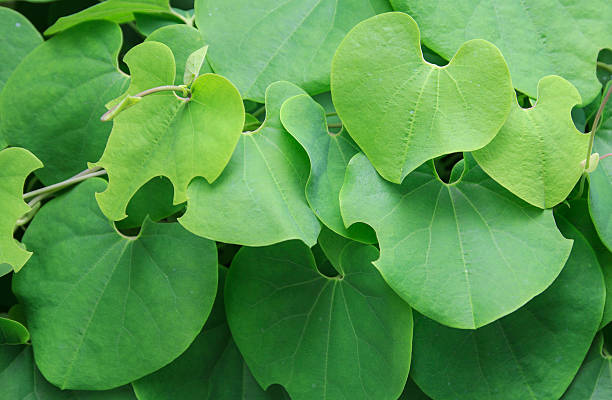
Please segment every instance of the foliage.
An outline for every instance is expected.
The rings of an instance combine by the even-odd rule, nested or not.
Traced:
[[[385,0],[293,1],[198,0],[192,1],[144,0],[68,1],[12,1],[0,8],[0,378],[0,399],[220,400],[411,399],[610,399],[612,390],[612,216],[612,4],[605,0],[509,2]]]

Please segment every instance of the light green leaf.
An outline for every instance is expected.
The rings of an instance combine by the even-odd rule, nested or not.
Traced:
[[[228,274],[225,295],[227,318],[236,343],[257,381],[264,387],[277,383],[285,387],[292,399],[364,399],[395,400],[401,393],[407,378],[410,364],[412,329],[411,309],[389,288],[371,263],[378,253],[375,247],[353,242],[342,251],[340,258],[340,277],[328,278],[317,270],[312,253],[305,245],[297,241],[290,241],[263,248],[242,248],[235,257]]]
[[[185,228],[198,235],[218,241],[253,246],[264,246],[292,239],[300,239],[311,247],[315,244],[320,228],[319,222],[307,203],[305,196],[305,188],[309,173],[308,158],[301,146],[282,126],[280,119],[280,107],[286,99],[305,92],[289,82],[277,82],[269,86],[266,95],[266,120],[256,131],[244,133],[226,169],[215,183],[209,184],[201,179],[196,179],[189,185],[187,213],[178,220]]]
[[[205,63],[205,59],[208,48],[208,46],[204,46],[190,54],[187,60],[185,67],[183,78],[183,83],[186,85],[191,85],[195,79],[199,75],[199,71]]]
[[[598,53],[603,48],[612,48],[612,32],[609,28],[609,22],[612,18],[612,3],[607,0],[592,0],[587,2],[579,0],[566,0],[562,2],[555,0],[523,1],[435,0],[431,1],[403,0],[390,0],[395,9],[409,13],[418,23],[422,31],[424,44],[449,60],[465,40],[477,38],[489,40],[499,48],[507,60],[515,88],[535,98],[537,84],[542,77],[549,75],[560,75],[577,87],[585,104],[591,103],[601,88],[595,72]]]
[[[22,147],[31,151],[45,164],[45,168],[35,172],[44,185],[50,185],[69,178],[87,168],[87,162],[98,159],[101,155],[112,126],[101,122],[98,118],[106,111],[104,104],[124,92],[130,79],[117,68],[117,57],[122,43],[120,27],[109,22],[99,21],[80,25],[45,42],[32,51],[19,65],[11,76],[0,95],[0,131],[10,145]]]
[[[510,111],[513,93],[508,69],[502,55],[496,47],[484,40],[475,40],[465,43],[447,66],[441,67],[427,63],[422,57],[419,29],[411,17],[402,13],[387,13],[366,20],[352,30],[338,48],[332,64],[332,97],[338,113],[350,135],[370,159],[380,174],[389,181],[400,183],[405,176],[425,161],[447,153],[475,150],[484,146],[492,140],[504,123]]]
[[[206,45],[200,32],[195,28],[182,24],[163,27],[156,30],[147,37],[146,41],[153,41],[160,42],[166,45],[171,49],[174,56],[176,65],[175,84],[177,85],[182,83],[183,74],[186,68],[186,65],[189,55]],[[205,73],[213,72],[208,63],[206,61],[198,72],[198,76]]]
[[[0,219],[0,265],[9,264],[14,271],[18,272],[33,254],[28,251],[14,239],[13,235],[17,220],[27,213],[31,209],[23,200],[23,189],[26,178],[33,171],[44,166],[30,151],[19,148],[9,148],[0,151],[0,208],[2,212]],[[10,272],[10,268],[0,268],[0,276]]]
[[[245,113],[245,120],[243,128],[243,131],[252,131],[258,128],[261,124],[261,123],[256,117],[251,114],[247,113],[246,115]]]
[[[494,182],[476,165],[464,172],[462,178],[452,184],[446,184],[439,180],[430,163],[425,164],[408,176],[401,186],[387,182],[379,176],[363,154],[356,154],[349,164],[340,200],[344,220],[347,225],[357,222],[367,223],[377,232],[382,256],[375,263],[388,284],[406,301],[421,313],[443,324],[458,328],[478,328],[514,311],[548,287],[560,272],[571,250],[572,241],[564,239],[556,228],[551,211],[537,209],[518,199]]]
[[[43,33],[46,35],[52,35],[70,28],[81,23],[94,20],[106,20],[118,23],[125,23],[133,20],[135,12],[141,13],[162,14],[173,14],[169,4],[169,0],[107,0],[79,12],[59,19]]]
[[[263,102],[267,85],[279,80],[285,80],[295,83],[311,94],[320,93],[329,90],[330,65],[334,51],[345,35],[355,24],[378,13],[391,10],[387,0],[353,0],[349,1],[293,0],[281,3],[277,0],[236,0],[229,2],[225,0],[195,0],[196,23],[210,47],[209,59],[214,70],[232,80],[246,99]]]
[[[226,267],[219,267],[219,285],[213,309],[202,332],[198,336],[190,347],[180,357],[164,368],[152,374],[133,383],[134,388],[139,400],[171,400],[180,399],[225,400],[245,399],[254,400],[266,400],[283,399],[282,390],[276,387],[265,392],[257,383],[248,369],[232,338],[227,325],[223,301],[223,288],[225,281]]]
[[[285,128],[302,146],[306,151],[310,159],[311,172],[306,187],[306,197],[309,204],[317,216],[324,224],[337,233],[343,236],[367,243],[374,243],[376,239],[374,232],[368,227],[364,225],[355,225],[348,229],[344,225],[340,212],[339,195],[344,179],[346,167],[351,157],[359,151],[357,147],[346,132],[334,133],[330,132],[326,121],[325,110],[308,95],[304,94],[293,97],[285,102],[281,109],[281,120]]]
[[[109,177],[109,186],[105,192],[96,195],[100,208],[109,219],[118,220],[126,217],[125,211],[129,201],[139,188],[154,177],[162,175],[170,179],[174,187],[174,205],[187,201],[187,186],[194,177],[201,176],[211,183],[219,176],[230,159],[241,134],[244,120],[244,108],[238,91],[228,80],[216,74],[204,74],[193,83],[191,99],[183,99],[171,92],[161,92],[146,97],[140,102],[122,113],[114,119],[112,131],[104,153],[99,161],[91,165],[105,168]],[[132,73],[132,81],[127,93],[132,95],[145,89],[172,84],[174,80],[175,66],[172,51],[164,44],[157,42],[145,42],[131,49],[124,58]]]
[[[31,346],[0,346],[0,387],[2,387],[2,398],[8,400],[137,400],[130,386],[126,386],[110,391],[63,391],[47,382],[36,367]]]
[[[604,348],[604,344],[603,335],[599,334],[595,339],[584,362],[574,380],[561,400],[581,400],[585,399],[594,400],[607,400],[612,398],[612,356]]]
[[[611,252],[612,249],[612,157],[607,157],[599,162],[597,169],[589,174],[589,209],[595,227],[602,241]],[[602,156],[612,152],[612,101],[609,101],[605,107],[603,117],[594,139],[593,151],[597,152]],[[612,85],[612,81],[606,87],[606,92]]]
[[[0,317],[0,348],[4,345],[17,345],[27,343],[30,338],[30,335],[26,327],[19,322],[9,318]]]
[[[215,243],[191,235],[177,224],[156,224],[146,221],[138,237],[125,237],[119,234],[99,210],[93,194],[107,186],[102,179],[89,179],[66,194],[51,201],[41,209],[29,227],[23,240],[35,252],[28,267],[14,277],[13,290],[24,306],[38,366],[49,381],[61,388],[96,390],[109,389],[134,381],[161,368],[183,353],[201,330],[212,307],[217,285],[217,257]]]
[[[474,331],[458,330],[444,326],[415,313],[415,328],[412,376],[421,389],[437,400],[453,399],[472,400],[488,399],[503,400],[532,399],[559,399],[571,382],[587,352],[600,323],[605,293],[601,272],[594,254],[587,241],[576,231],[569,236],[576,237],[570,258],[559,276],[548,289],[515,312],[493,323]],[[573,227],[561,224],[560,228],[565,232]]]
[[[537,207],[550,208],[564,200],[578,181],[584,170],[584,165],[580,163],[585,160],[590,138],[576,129],[571,117],[572,107],[581,102],[580,95],[573,85],[564,79],[557,76],[549,76],[542,79],[538,86],[538,99],[535,106],[525,110],[515,101],[507,121],[492,141],[483,148],[474,152],[473,156],[484,171],[504,187],[520,198]]]
[[[565,219],[564,223],[569,223],[586,239],[596,255],[603,273],[607,296],[601,324],[600,329],[612,322],[612,253],[601,241],[594,227],[589,215],[588,202],[585,198],[568,201],[567,205],[561,205],[555,208],[554,213],[556,220],[560,217]],[[574,236],[569,238],[575,239]],[[574,232],[570,230],[568,233]]]

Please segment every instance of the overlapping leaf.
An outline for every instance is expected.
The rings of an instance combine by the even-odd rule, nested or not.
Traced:
[[[223,289],[226,271],[225,267],[219,267],[219,286],[214,306],[203,330],[188,349],[178,359],[155,373],[135,382],[133,386],[140,400],[171,400],[178,399],[229,400],[242,399],[265,400],[284,399],[283,391],[276,387],[272,388],[266,392],[257,383],[248,369],[232,338],[227,325],[223,300]]]
[[[28,331],[23,324],[10,318],[0,317],[0,349],[2,345],[14,345],[25,344],[31,338]]]
[[[483,148],[474,152],[473,156],[486,173],[511,192],[534,206],[542,208],[551,208],[565,199],[578,181],[585,169],[582,163],[585,159],[589,141],[589,137],[576,129],[571,117],[572,106],[581,103],[580,95],[573,85],[559,76],[550,76],[542,79],[538,86],[538,99],[536,105],[529,109],[524,109],[515,101],[506,123],[492,141]]]
[[[476,38],[489,40],[499,48],[508,62],[515,88],[535,98],[537,84],[542,77],[549,75],[560,75],[577,87],[585,104],[591,103],[601,88],[595,73],[597,55],[602,48],[612,48],[612,32],[609,28],[609,22],[612,18],[612,4],[607,0],[594,0],[586,2],[578,0],[542,0],[535,2],[518,1],[440,0],[429,1],[407,0],[390,0],[395,9],[407,12],[418,22],[423,33],[423,43],[449,60],[465,40]]]
[[[342,398],[396,400],[402,392],[410,364],[412,320],[410,307],[391,291],[371,263],[378,253],[374,247],[351,242],[341,250],[338,268],[339,276],[331,279],[319,273],[309,248],[297,241],[290,241],[263,248],[242,248],[234,259],[228,275],[225,296],[227,316],[234,339],[257,381],[264,387],[277,383],[282,384],[293,400],[321,398],[336,399]]]
[[[311,172],[306,187],[306,197],[310,205],[320,220],[330,228],[340,235],[368,243],[374,243],[376,239],[374,234],[369,227],[362,225],[356,225],[348,229],[344,225],[340,212],[339,195],[344,179],[346,167],[351,157],[359,151],[357,147],[344,130],[338,133],[329,132],[326,120],[325,110],[309,96],[304,94],[293,97],[286,101],[281,108],[281,120],[285,129],[299,142],[306,151],[310,159]]]
[[[231,79],[245,98],[263,102],[266,89],[270,83],[281,80],[291,81],[312,94],[320,93],[329,90],[330,63],[335,50],[346,33],[360,21],[381,12],[390,11],[389,3],[385,0],[293,0],[282,2],[275,0],[242,0],[229,2],[225,0],[196,0],[195,5],[197,24],[210,48],[209,59],[215,71]]]
[[[319,222],[306,201],[305,188],[309,172],[308,158],[301,146],[282,126],[280,119],[281,104],[289,98],[305,92],[289,82],[277,82],[269,86],[266,95],[266,120],[256,131],[244,133],[226,169],[216,182],[209,184],[201,179],[196,179],[189,185],[187,213],[178,220],[182,225],[195,234],[218,241],[253,246],[264,246],[292,239],[300,239],[310,246],[314,245],[320,229]]]
[[[99,159],[111,129],[110,124],[104,124],[98,119],[105,111],[104,104],[122,93],[125,89],[129,80],[117,67],[117,56],[121,47],[121,32],[118,26],[109,22],[99,21],[79,25],[45,42],[32,51],[14,71],[0,94],[0,130],[9,145],[23,147],[33,152],[46,166],[35,174],[47,185],[56,183],[77,174],[87,167],[87,162]]]
[[[29,151],[19,148],[9,148],[0,151],[0,207],[1,211],[0,220],[0,276],[5,274],[12,270],[19,271],[33,254],[28,251],[13,238],[14,230],[18,219],[28,212],[30,208],[23,200],[23,189],[25,180],[31,172],[43,166],[41,162]],[[6,267],[7,264],[13,268]]]
[[[217,264],[215,243],[191,235],[177,224],[157,224],[146,222],[137,238],[120,236],[98,208],[93,194],[105,188],[105,182],[96,178],[82,183],[69,193],[46,204],[33,220],[24,237],[24,242],[36,252],[28,267],[14,277],[13,289],[24,306],[38,366],[49,381],[61,388],[103,390],[123,385],[157,370],[176,358],[189,346],[201,329],[212,307],[217,285]]]
[[[105,168],[109,177],[109,186],[105,192],[97,195],[98,202],[105,215],[110,219],[119,220],[125,217],[125,210],[130,199],[139,188],[152,178],[161,175],[168,177],[174,186],[174,205],[187,201],[187,186],[194,177],[201,176],[211,183],[220,175],[228,162],[240,137],[244,120],[244,108],[239,94],[236,89],[227,79],[215,74],[203,74],[192,84],[190,99],[181,98],[171,92],[162,92],[145,97],[137,104],[119,114],[113,121],[113,130],[101,159],[93,165]],[[124,57],[132,73],[132,81],[127,94],[133,95],[150,88],[173,84],[175,77],[175,64],[172,52],[166,45],[158,42],[145,42],[133,48]]]
[[[399,295],[420,312],[445,325],[460,328],[476,328],[487,324],[515,310],[548,287],[560,272],[569,254],[572,244],[561,235],[556,228],[551,211],[540,210],[525,203],[498,185],[470,160],[462,177],[453,184],[446,184],[439,180],[428,162],[408,176],[400,186],[382,180],[363,154],[358,154],[350,161],[340,198],[342,214],[347,225],[362,221],[372,226],[378,235],[382,255],[375,263],[387,282]]]
[[[587,241],[576,231],[569,236],[576,237],[570,258],[558,278],[548,289],[515,312],[493,323],[474,331],[470,331],[448,328],[420,315],[415,315],[414,353],[412,375],[419,387],[436,400],[455,399],[493,399],[497,400],[536,399],[558,399],[570,384],[589,348],[600,322],[605,294],[601,272],[594,254]],[[564,232],[574,228],[560,223]]]
[[[588,354],[574,380],[561,400],[580,400],[584,399],[595,400],[606,400],[612,397],[612,356],[604,348],[604,344],[603,335],[599,334],[596,338],[591,347]]]
[[[510,111],[513,93],[507,65],[498,49],[484,40],[472,40],[462,46],[447,66],[441,67],[427,63],[422,57],[419,28],[411,17],[402,13],[388,13],[367,19],[353,29],[338,48],[332,64],[332,97],[338,113],[349,133],[385,179],[398,183],[409,173],[425,161],[447,153],[477,150],[492,140],[504,123]]]

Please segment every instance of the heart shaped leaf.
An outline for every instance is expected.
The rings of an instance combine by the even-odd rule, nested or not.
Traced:
[[[312,94],[320,93],[329,90],[330,63],[334,52],[348,30],[362,20],[381,12],[391,11],[387,0],[353,0],[348,3],[333,1],[309,0],[282,2],[275,0],[234,0],[230,2],[223,0],[195,0],[196,22],[210,48],[209,59],[215,71],[231,79],[245,98],[263,103],[267,85],[280,80],[286,80],[296,84]],[[236,62],[237,58],[244,62]]]
[[[2,214],[0,221],[0,265],[9,264],[15,272],[19,271],[33,254],[22,247],[13,237],[17,220],[26,214],[31,209],[23,200],[23,189],[26,178],[33,171],[44,166],[30,151],[19,148],[9,148],[0,151],[0,207]],[[1,269],[0,276],[8,273],[10,269]]]
[[[608,28],[612,17],[612,3],[608,0],[591,0],[587,2],[579,0],[555,0],[489,2],[477,0],[432,0],[426,1],[404,0],[391,0],[394,9],[407,12],[417,21],[422,31],[424,44],[449,60],[465,40],[476,38],[486,39],[498,46],[508,62],[514,85],[519,91],[535,97],[539,80],[546,75],[560,75],[577,87],[586,105],[595,98],[601,87],[595,72],[598,53],[603,48],[612,48],[612,31]]]
[[[104,104],[121,94],[127,87],[129,78],[118,69],[117,58],[122,42],[120,27],[104,20],[79,25],[43,43],[30,53],[18,66],[10,77],[0,95],[0,130],[9,145],[26,148],[36,155],[46,167],[36,172],[37,177],[47,186],[69,178],[85,169],[88,161],[97,160],[102,153],[111,129],[111,125],[102,123],[97,117],[105,112]]]
[[[544,211],[528,205],[499,186],[469,159],[462,177],[451,185],[441,182],[428,162],[408,176],[401,186],[382,180],[363,154],[358,154],[350,161],[340,197],[342,214],[347,225],[361,221],[372,226],[378,235],[382,257],[374,263],[390,286],[415,309],[440,323],[457,328],[479,328],[515,310],[548,287],[557,276],[568,258],[572,242],[563,238],[556,228],[551,211]]]
[[[310,159],[311,172],[306,187],[306,197],[309,204],[319,219],[331,229],[340,235],[367,243],[374,243],[377,239],[369,227],[362,225],[354,225],[349,229],[345,228],[340,212],[339,195],[344,179],[346,167],[351,157],[360,151],[344,130],[338,133],[329,132],[324,109],[308,95],[304,94],[293,97],[286,101],[281,108],[281,120],[285,128],[302,146],[306,151]]]
[[[99,161],[93,165],[106,169],[109,177],[109,185],[106,191],[96,196],[101,209],[108,218],[115,220],[126,218],[125,210],[130,199],[139,188],[154,177],[161,175],[168,177],[174,186],[174,205],[187,201],[187,186],[194,177],[201,176],[212,182],[220,175],[228,162],[240,137],[244,120],[244,108],[239,94],[233,85],[223,77],[213,74],[205,74],[197,78],[191,88],[191,97],[187,99],[181,98],[171,92],[161,92],[143,98],[140,102],[121,113],[113,121],[113,128],[104,153]],[[127,94],[132,95],[147,89],[173,84],[175,77],[175,64],[172,52],[166,45],[156,42],[145,42],[131,49],[124,58],[132,73],[132,81]]]
[[[305,245],[296,240],[264,248],[242,248],[235,257],[228,274],[225,296],[227,316],[232,334],[251,371],[263,388],[277,382],[284,386],[293,400],[335,398],[392,400],[399,397],[406,381],[410,364],[412,321],[411,309],[389,288],[371,263],[378,253],[375,247],[351,242],[341,251],[338,277],[330,278],[318,272],[312,253]]]
[[[472,40],[461,47],[448,65],[442,68],[427,62],[422,57],[419,28],[411,17],[402,13],[388,13],[373,17],[357,25],[347,36],[338,48],[332,64],[332,97],[338,113],[349,133],[384,178],[399,184],[405,176],[425,161],[447,153],[475,150],[484,146],[492,140],[504,123],[510,111],[513,93],[508,69],[503,57],[495,46],[483,40]]]
[[[178,220],[188,230],[198,235],[217,241],[253,246],[264,246],[292,239],[300,239],[310,246],[314,245],[320,230],[319,222],[306,201],[305,188],[309,172],[308,159],[304,151],[291,135],[283,129],[280,119],[280,108],[286,99],[305,92],[289,82],[277,82],[269,86],[266,95],[266,119],[258,130],[244,133],[226,169],[217,181],[210,184],[199,178],[189,184],[187,213]]]
[[[585,399],[594,400],[604,400],[612,398],[612,356],[604,348],[604,342],[603,335],[599,334],[594,341],[583,363],[574,380],[561,400],[581,400]]]
[[[41,209],[29,227],[23,239],[35,252],[28,267],[14,277],[13,289],[24,306],[38,366],[49,381],[60,388],[96,390],[110,389],[131,382],[159,369],[183,353],[201,330],[212,307],[217,285],[217,257],[215,243],[190,234],[177,224],[156,224],[146,221],[138,237],[132,238],[119,235],[97,207],[93,194],[107,186],[102,179],[90,179],[63,196],[52,200]]]
[[[534,108],[522,109],[516,101],[507,121],[492,142],[481,149],[473,152],[473,156],[485,172],[507,189],[520,198],[537,207],[550,208],[564,200],[578,181],[585,169],[581,163],[585,158],[590,138],[576,129],[571,116],[572,106],[581,103],[580,95],[571,83],[557,76],[549,76],[542,79],[538,86],[538,99]]]
[[[417,384],[430,396],[438,400],[453,399],[477,400],[484,399],[506,400],[527,399],[559,399],[572,380],[587,352],[600,323],[605,293],[601,272],[593,251],[586,240],[576,231],[570,235],[576,237],[570,258],[558,278],[548,289],[515,312],[493,323],[474,331],[459,330],[446,327],[415,313],[414,359],[411,373]],[[563,222],[559,225],[564,232],[574,229]]]

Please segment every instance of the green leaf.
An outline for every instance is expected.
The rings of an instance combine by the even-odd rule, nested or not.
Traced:
[[[100,400],[137,400],[130,386],[126,386],[110,391],[92,391],[88,392],[82,391],[63,391],[47,382],[36,367],[31,346],[0,346],[0,383],[3,398],[9,400]]]
[[[609,28],[609,22],[612,18],[612,4],[607,0],[594,0],[587,2],[576,0],[559,1],[553,0],[542,0],[535,2],[511,1],[500,3],[475,0],[437,0],[433,1],[391,0],[394,9],[407,12],[417,21],[423,33],[422,43],[449,60],[465,40],[476,38],[489,40],[497,46],[505,56],[511,72],[513,84],[520,91],[535,98],[537,84],[542,77],[549,75],[560,75],[577,87],[585,104],[593,100],[601,88],[595,73],[597,57],[601,48],[612,47],[612,32]]]
[[[292,239],[299,239],[312,247],[315,243],[320,230],[319,222],[307,203],[305,196],[305,188],[309,173],[308,158],[299,144],[282,126],[280,119],[280,107],[286,99],[305,92],[289,82],[277,82],[269,86],[266,95],[266,120],[256,131],[244,133],[226,169],[215,183],[210,184],[201,179],[196,179],[189,185],[187,213],[178,220],[186,228],[197,235],[218,241],[253,246],[264,246]]]
[[[106,20],[118,23],[125,23],[133,20],[135,12],[141,13],[162,14],[173,14],[169,4],[169,0],[108,0],[74,14],[59,19],[43,33],[46,35],[52,35],[70,28],[81,23],[94,20]]]
[[[45,42],[32,51],[18,66],[7,82],[0,96],[0,131],[10,145],[22,147],[32,151],[46,166],[36,173],[43,184],[50,185],[66,179],[87,168],[87,162],[98,159],[102,153],[111,128],[110,124],[103,124],[98,118],[106,111],[103,104],[123,93],[129,80],[117,67],[117,56],[121,47],[121,32],[118,26],[109,22],[98,21],[80,25]]]
[[[345,131],[336,134],[329,131],[323,107],[316,103],[310,96],[303,94],[288,99],[281,108],[281,120],[285,128],[302,146],[306,151],[310,159],[310,175],[306,187],[306,197],[309,204],[319,219],[327,226],[335,232],[343,236],[366,243],[374,243],[376,239],[374,232],[368,227],[364,225],[355,225],[349,229],[345,228],[340,212],[339,195],[344,179],[346,167],[351,157],[360,151]]]
[[[588,202],[585,198],[568,201],[568,205],[561,205],[555,208],[554,213],[556,220],[560,217],[565,219],[564,223],[569,223],[586,239],[596,255],[603,273],[607,296],[601,324],[600,329],[612,322],[612,253],[601,241],[594,227],[589,215]],[[569,238],[575,239],[574,236]]]
[[[134,389],[138,396],[139,400],[168,400],[181,399],[226,400],[244,399],[263,400],[284,399],[277,388],[265,392],[257,383],[248,369],[232,338],[227,325],[223,301],[223,288],[225,281],[226,267],[219,267],[219,286],[213,309],[204,328],[187,351],[169,365],[154,373],[133,383]]]
[[[208,46],[204,46],[190,54],[187,60],[185,67],[183,78],[183,83],[186,85],[191,85],[198,76],[200,70],[205,63],[205,59],[208,48]]]
[[[61,388],[97,390],[109,389],[131,382],[163,367],[184,352],[201,330],[212,307],[217,285],[217,257],[215,243],[191,235],[177,224],[156,224],[146,221],[138,237],[121,236],[99,210],[93,194],[107,186],[102,179],[89,179],[65,195],[51,201],[41,209],[29,227],[23,239],[35,252],[27,268],[14,277],[13,289],[24,306],[38,366],[49,381]]]
[[[515,310],[548,287],[560,272],[571,250],[572,241],[564,239],[555,226],[552,211],[537,209],[518,199],[494,182],[476,165],[464,172],[461,179],[452,184],[446,184],[438,178],[430,163],[425,164],[408,176],[401,186],[387,182],[379,176],[363,154],[358,154],[350,161],[340,197],[342,214],[347,225],[357,222],[367,223],[377,232],[382,256],[375,263],[388,284],[406,301],[421,313],[443,324],[458,328],[479,328]]]
[[[196,22],[210,48],[209,59],[214,70],[232,80],[239,89],[244,98],[263,102],[267,85],[280,80],[291,81],[312,94],[320,93],[329,90],[330,65],[334,51],[345,35],[355,24],[378,13],[391,10],[387,0],[354,0],[348,3],[315,0],[280,2],[276,0],[237,0],[229,2],[225,0],[195,0]]]
[[[412,321],[411,309],[389,288],[371,263],[378,253],[375,247],[354,242],[344,248],[340,257],[340,277],[328,278],[317,271],[312,253],[305,245],[296,240],[262,248],[242,248],[235,257],[228,274],[225,295],[227,317],[231,331],[238,346],[253,374],[263,388],[275,383],[283,385],[293,399],[397,399],[403,390],[410,366]]]
[[[191,54],[206,45],[200,32],[195,28],[182,24],[163,27],[155,31],[148,36],[146,41],[153,41],[160,42],[166,45],[171,49],[174,56],[176,65],[175,84],[177,85],[182,83],[183,76],[188,58]],[[206,73],[213,72],[208,62],[205,62],[197,74],[200,75]]]
[[[525,110],[515,101],[507,121],[492,142],[473,153],[474,158],[486,173],[511,192],[534,206],[542,208],[551,208],[565,199],[578,181],[584,170],[584,165],[580,163],[585,160],[590,138],[576,129],[571,117],[572,106],[581,103],[580,95],[573,85],[564,79],[557,76],[549,76],[542,79],[538,86],[538,100],[535,106]]]
[[[26,327],[19,322],[8,318],[0,317],[0,348],[2,347],[1,345],[15,345],[27,343],[30,338],[30,335]]]
[[[140,102],[122,113],[114,119],[113,128],[103,155],[99,161],[91,165],[105,168],[109,177],[109,185],[106,191],[96,196],[101,209],[108,218],[118,220],[126,217],[125,211],[130,199],[140,187],[154,177],[162,175],[170,179],[174,187],[174,205],[187,201],[187,187],[192,178],[201,176],[211,183],[219,176],[228,162],[240,137],[244,120],[244,108],[239,94],[234,86],[226,79],[216,74],[203,74],[193,83],[191,99],[183,99],[171,92],[161,92],[146,97]],[[175,65],[172,51],[164,44],[157,42],[145,42],[131,49],[124,58],[132,73],[132,81],[127,94],[132,95],[145,89],[174,84]]]
[[[26,178],[33,171],[44,166],[30,151],[19,148],[8,148],[0,151],[0,208],[2,212],[0,220],[0,264],[6,267],[0,268],[0,277],[12,270],[5,265],[10,265],[14,271],[18,272],[33,254],[20,245],[13,237],[16,221],[32,209],[23,201],[23,189]]]
[[[591,216],[595,227],[602,241],[611,252],[612,249],[612,157],[608,157],[600,161],[596,170],[589,174],[589,207]],[[612,101],[608,101],[605,107],[603,116],[595,136],[593,150],[601,155],[612,153]],[[612,81],[606,87],[606,92],[612,85]]]
[[[333,60],[332,71],[332,97],[339,115],[349,133],[385,179],[398,183],[413,170],[425,161],[447,153],[477,150],[492,140],[504,123],[510,111],[513,93],[509,72],[503,57],[496,47],[484,40],[472,40],[461,47],[448,65],[441,67],[428,63],[422,57],[419,28],[411,17],[401,13],[387,13],[369,19],[356,26],[340,45]]]
[[[422,392],[420,388],[416,385],[411,377],[409,377],[403,392],[398,400],[432,400],[426,394]]]
[[[585,399],[594,400],[606,400],[612,398],[612,358],[604,348],[604,344],[603,335],[599,334],[595,339],[588,354],[574,380],[561,400],[581,400]]]
[[[605,294],[601,272],[594,254],[587,241],[576,231],[569,236],[576,237],[570,258],[558,278],[548,289],[515,312],[491,324],[473,331],[451,329],[415,313],[414,357],[411,373],[416,383],[430,396],[437,400],[452,399],[493,399],[497,400],[536,399],[558,399],[570,384],[587,352],[600,323]],[[573,228],[562,223],[560,227],[565,233]]]

